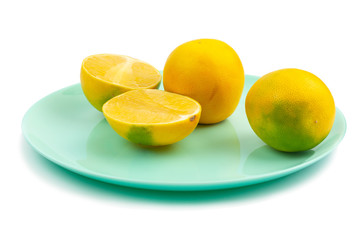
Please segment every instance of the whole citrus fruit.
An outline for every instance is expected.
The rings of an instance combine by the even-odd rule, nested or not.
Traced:
[[[156,88],[159,86],[161,79],[161,75],[159,71],[149,64],[137,59],[130,57],[121,55],[109,54],[97,54],[85,58],[82,63],[80,76],[82,89],[87,99],[97,110],[102,111],[102,107],[104,103],[113,97],[128,91],[136,89],[145,89]]]
[[[163,78],[164,90],[188,96],[199,102],[202,107],[202,111],[200,123],[209,124],[220,122],[230,116],[236,108],[240,99],[244,84],[244,72],[242,64],[238,55],[229,45],[221,41],[213,39],[200,39],[184,43],[176,48],[169,56],[164,67]]]
[[[139,89],[124,93],[113,98],[106,102],[103,106],[103,113],[111,127],[121,136],[130,141],[139,144],[156,146],[172,144],[183,139],[193,131],[199,122],[201,111],[201,107],[199,103],[189,97],[154,89]]]
[[[298,69],[283,69],[266,74],[256,81],[247,94],[245,105],[247,117],[251,126],[254,131],[265,143],[278,150],[288,152],[304,151],[314,147],[324,140],[331,130],[335,117],[335,105],[334,100],[330,91],[324,83],[316,76],[309,72]]]

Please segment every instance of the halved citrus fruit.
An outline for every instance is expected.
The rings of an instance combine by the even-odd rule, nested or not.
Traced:
[[[201,112],[201,107],[199,103],[189,97],[154,89],[141,89],[126,92],[111,99],[103,105],[103,112],[105,117],[110,125],[119,135],[132,142],[140,144],[156,146],[167,145],[180,141],[191,133],[196,127],[199,121]]]
[[[136,89],[151,89],[158,88],[161,80],[161,75],[159,71],[149,64],[137,59],[132,58],[127,56],[110,54],[98,54],[87,57],[83,60],[81,68],[81,76],[80,74],[82,88],[85,95],[88,100],[97,110],[102,111],[102,107],[104,103],[113,97],[128,91]]]

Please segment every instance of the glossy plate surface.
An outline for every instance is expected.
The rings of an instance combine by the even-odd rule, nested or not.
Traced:
[[[162,147],[142,147],[127,141],[115,133],[108,124],[101,113],[94,109],[87,101],[79,84],[62,89],[45,97],[32,106],[24,116],[22,124],[23,134],[32,147],[41,154],[58,165],[82,175],[102,181],[125,186],[150,189],[179,191],[184,190],[210,190],[236,187],[259,183],[281,177],[302,169],[316,162],[332,151],[342,139],[346,130],[346,121],[341,111],[337,108],[335,122],[329,135],[321,144],[311,150],[298,153],[285,153],[274,150],[263,143],[255,134],[250,127],[245,114],[244,103],[245,97],[250,87],[259,78],[254,76],[246,76],[245,85],[240,103],[235,113],[228,119],[218,124],[212,125],[199,125],[195,131],[183,140],[173,145]]]

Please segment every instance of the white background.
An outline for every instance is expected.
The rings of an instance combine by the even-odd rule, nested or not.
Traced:
[[[244,3],[240,1],[81,1],[1,1],[0,6],[1,131],[0,200],[0,239],[206,239],[360,239],[360,210],[360,189],[359,125],[360,13],[355,1],[248,1]],[[144,60],[161,70],[171,51],[180,44],[198,38],[215,38],[225,41],[237,51],[243,63],[246,74],[261,75],[280,68],[295,67],[310,71],[321,78],[332,91],[337,107],[341,109],[347,119],[348,129],[344,139],[332,154],[313,166],[290,176],[264,184],[237,189],[211,192],[177,193],[146,191],[114,186],[88,179],[66,171],[37,154],[25,141],[21,132],[21,120],[28,108],[38,100],[56,90],[79,82],[80,65],[84,57],[98,53],[114,53],[127,55]]]

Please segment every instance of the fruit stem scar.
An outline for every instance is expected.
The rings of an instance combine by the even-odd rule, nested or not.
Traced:
[[[189,118],[190,121],[194,121],[196,117],[195,115]]]

